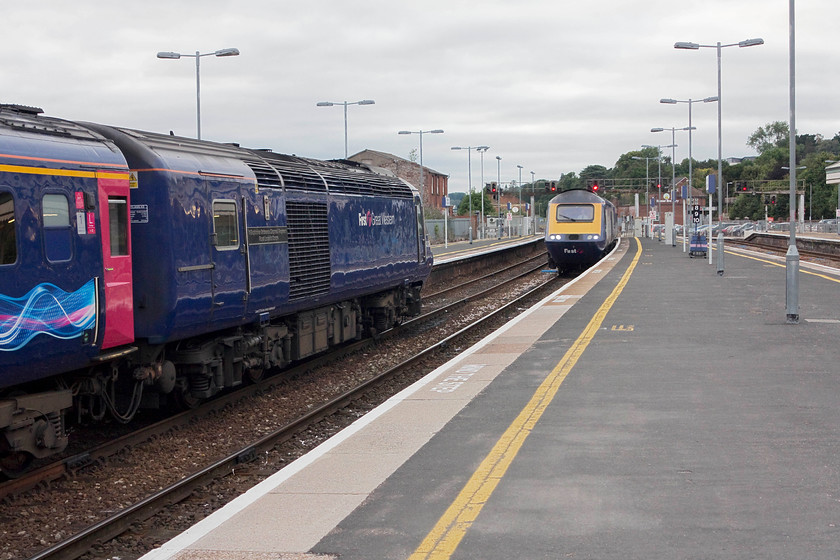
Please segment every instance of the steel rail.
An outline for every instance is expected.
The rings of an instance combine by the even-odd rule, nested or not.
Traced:
[[[14,479],[0,482],[0,500],[7,500],[16,495],[38,487],[48,487],[53,481],[73,476],[82,469],[104,464],[108,458],[123,449],[143,442],[193,422],[197,418],[221,410],[238,400],[249,397],[260,391],[268,390],[289,379],[294,378],[312,369],[342,358],[369,347],[376,342],[370,338],[344,345],[327,354],[313,358],[252,385],[241,387],[237,391],[223,394],[203,404],[199,408],[184,411],[84,451],[37,468]],[[379,340],[390,338],[400,332],[404,328],[416,326],[481,297],[538,269],[529,269],[529,271],[519,274],[492,287],[450,303],[445,306],[411,319],[378,335]],[[543,253],[476,279],[470,280],[425,297],[437,297],[491,278],[538,259],[545,258]]]
[[[559,280],[555,275],[548,280],[467,326],[448,336],[403,362],[381,373],[315,409],[298,419],[179,481],[64,540],[32,556],[29,560],[75,560],[89,551],[91,547],[117,537],[136,523],[146,520],[165,508],[189,497],[195,489],[202,487],[214,479],[231,473],[237,465],[253,460],[262,451],[272,448],[305,429],[355,401],[376,385],[400,375],[408,368],[459,338],[465,336],[485,323],[498,317],[542,289]]]

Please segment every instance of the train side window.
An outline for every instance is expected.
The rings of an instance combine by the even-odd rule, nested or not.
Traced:
[[[128,243],[128,214],[127,201],[126,197],[108,197],[109,213],[110,245],[111,256],[125,256],[129,254]]]
[[[62,194],[45,194],[42,200],[42,214],[44,233],[45,252],[48,260],[52,262],[69,261],[73,253],[71,247],[73,230],[70,225],[70,218],[69,203],[67,197]]]
[[[594,219],[594,206],[590,204],[583,204],[579,205],[569,204],[562,204],[557,206],[556,215],[557,222],[592,222]]]
[[[0,265],[11,264],[15,263],[17,259],[17,250],[15,224],[14,200],[10,192],[0,192]]]
[[[231,250],[239,247],[237,216],[236,203],[233,201],[213,201],[213,218],[215,242],[214,243],[217,249],[222,250]]]

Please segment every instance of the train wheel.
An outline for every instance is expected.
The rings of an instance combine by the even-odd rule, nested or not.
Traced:
[[[3,449],[0,453],[0,473],[7,478],[12,479],[17,478],[28,471],[34,459],[31,454],[23,451],[11,451],[7,449]],[[4,437],[0,436],[0,440],[2,440],[2,447],[7,447],[7,443]]]
[[[246,368],[245,375],[248,381],[252,383],[256,383],[263,379],[264,373],[264,369],[259,367],[255,368]]]
[[[177,410],[188,410],[196,408],[202,403],[204,399],[192,395],[188,386],[179,384],[171,393],[172,403]]]

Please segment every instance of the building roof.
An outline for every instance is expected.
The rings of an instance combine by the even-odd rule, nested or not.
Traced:
[[[406,164],[420,166],[419,162],[414,162],[389,153],[379,151],[370,149],[366,149],[352,155],[347,158],[354,161],[358,161],[365,158],[365,154],[375,155],[381,158],[390,159],[395,163],[399,163],[401,162]],[[448,174],[442,173],[424,165],[424,170],[432,174],[444,176],[448,176]]]

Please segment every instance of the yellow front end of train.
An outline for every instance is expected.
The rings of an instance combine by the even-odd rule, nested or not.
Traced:
[[[617,236],[617,222],[615,205],[590,191],[581,189],[565,191],[552,198],[549,202],[547,213],[545,241],[550,260],[549,265],[561,272],[567,270],[591,264],[599,260],[614,243]]]

